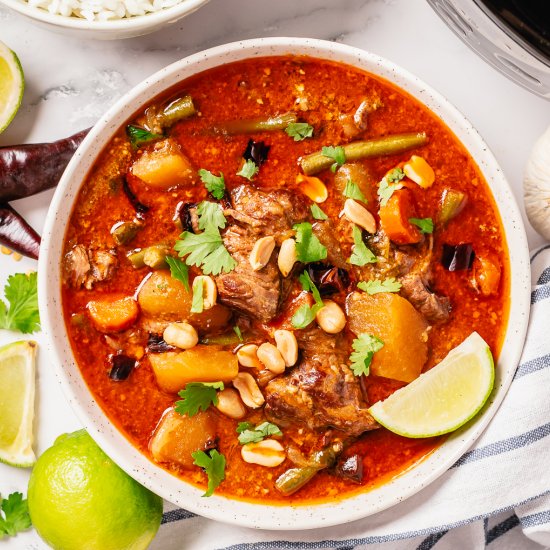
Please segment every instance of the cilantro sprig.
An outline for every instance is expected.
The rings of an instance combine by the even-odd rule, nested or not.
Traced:
[[[207,491],[201,496],[206,497],[210,497],[225,478],[225,472],[226,460],[224,455],[213,449],[208,454],[201,450],[193,452],[192,455],[195,465],[203,468],[208,478],[208,484]]]
[[[314,320],[317,313],[324,305],[319,291],[311,279],[307,271],[305,271],[298,277],[304,291],[312,293],[315,302],[313,306],[306,304],[301,305],[292,317],[291,321],[292,327],[299,329],[307,327]]]
[[[355,376],[368,375],[370,371],[370,366],[375,353],[383,348],[384,342],[374,335],[364,333],[366,334],[360,334],[352,343],[353,352],[350,356],[351,368]]]
[[[12,275],[8,278],[7,283],[4,288],[4,293],[9,306],[4,301],[0,300],[0,329],[4,329],[18,331],[24,333],[31,333],[40,330],[40,320],[38,306],[37,279],[37,272],[28,274],[20,273]]]
[[[31,521],[28,509],[27,499],[23,499],[22,493],[16,492],[9,495],[7,499],[0,498],[0,540],[5,536],[14,536],[19,532],[26,530],[31,526]]]
[[[198,223],[199,229],[204,230],[210,227],[224,229],[226,224],[226,219],[219,204],[207,201],[203,201],[197,205]]]
[[[242,332],[239,326],[238,325],[234,325],[236,326],[233,326],[233,330],[241,343],[243,340]]]
[[[423,234],[429,234],[433,233],[434,228],[434,224],[432,218],[422,218],[424,219],[416,218],[409,218],[409,222],[413,224],[418,227]]]
[[[204,308],[204,281],[201,277],[196,277],[193,282],[192,289],[192,304],[190,310],[191,313],[202,313]]]
[[[365,203],[368,202],[365,196],[357,184],[350,179],[348,179],[343,194],[348,198],[361,201]]]
[[[311,212],[314,219],[319,220],[326,220],[329,218],[328,217],[320,207],[316,204],[312,204],[310,207]]]
[[[132,146],[138,148],[142,145],[163,138],[164,136],[160,134],[153,133],[143,128],[133,125],[128,125],[126,128],[126,133]]]
[[[367,247],[363,240],[361,229],[357,225],[353,225],[352,233],[353,233],[354,244],[352,254],[349,261],[352,265],[363,266],[370,263],[377,263],[377,256]]]
[[[189,281],[188,266],[181,260],[179,258],[175,258],[171,256],[166,256],[166,261],[170,269],[171,275],[174,279],[181,281],[184,285],[187,291],[190,291]]]
[[[385,206],[395,191],[400,189],[404,186],[399,182],[406,176],[401,168],[395,168],[384,177],[379,184],[377,193],[380,201],[380,206]]]
[[[216,176],[209,171],[205,169],[200,169],[198,172],[199,177],[204,184],[206,189],[211,193],[213,197],[219,200],[223,198],[225,194],[225,182],[223,173],[221,171],[219,176]]]
[[[313,136],[314,127],[304,122],[292,122],[294,123],[289,123],[285,130],[288,136],[292,137],[296,141],[301,141],[305,139]]]
[[[239,435],[238,440],[241,445],[244,445],[250,443],[256,443],[270,436],[282,436],[283,434],[278,426],[269,422],[264,422],[255,427],[249,422],[240,422],[238,425],[236,430]]]
[[[342,165],[346,162],[345,149],[341,146],[324,146],[321,151],[322,155],[331,159],[334,161],[330,168],[333,173],[336,172],[337,168]]]
[[[253,160],[249,159],[242,165],[242,168],[235,174],[245,178],[251,181],[258,172],[260,168],[255,164]]]
[[[307,263],[319,261],[325,259],[327,256],[327,250],[325,246],[321,244],[318,238],[313,234],[312,225],[308,222],[305,222],[296,224],[292,227],[296,232],[296,248],[297,258],[300,262]]]
[[[382,280],[378,280],[362,281],[357,284],[358,288],[366,292],[370,295],[373,295],[378,293],[397,292],[401,289],[402,284],[393,277]]]
[[[224,386],[223,382],[204,383],[200,382],[191,382],[186,384],[185,388],[177,394],[183,399],[175,402],[175,411],[182,415],[186,415],[191,417],[197,414],[199,410],[206,411],[211,404],[217,405],[218,401],[217,390],[223,390]]]

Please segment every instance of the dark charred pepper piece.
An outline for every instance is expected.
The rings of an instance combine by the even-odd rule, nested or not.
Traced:
[[[338,268],[329,264],[317,263],[307,264],[307,270],[310,277],[318,289],[321,295],[328,295],[344,291],[348,288],[350,280],[347,271],[344,269]]]
[[[339,459],[335,469],[336,474],[355,483],[361,483],[363,479],[364,473],[363,460],[361,456],[356,454],[346,457],[342,457]]]
[[[111,356],[111,362],[112,366],[109,374],[109,378],[114,381],[122,381],[127,379],[136,365],[136,360],[123,354]]]
[[[27,197],[56,186],[67,165],[77,148],[90,130],[86,129],[70,137],[53,142],[0,147],[0,203],[6,203],[10,201]]]
[[[38,259],[39,250],[41,239],[34,229],[8,204],[0,204],[0,244],[4,245],[16,252],[36,260]]]
[[[262,140],[257,142],[251,139],[250,139],[244,152],[242,157],[246,160],[244,161],[251,160],[258,166],[260,166],[267,160],[270,146],[265,144]]]
[[[161,353],[175,350],[176,348],[166,343],[166,342],[161,335],[150,333],[148,339],[146,350],[149,353]]]
[[[443,244],[442,256],[441,261],[442,265],[449,271],[467,270],[471,268],[473,262],[475,257],[475,253],[471,243],[465,243],[456,245]]]

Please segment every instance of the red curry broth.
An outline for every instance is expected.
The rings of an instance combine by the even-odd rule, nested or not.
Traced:
[[[466,192],[470,198],[464,211],[443,229],[436,228],[432,264],[434,272],[433,290],[451,297],[452,309],[450,320],[429,330],[429,356],[425,369],[431,368],[475,329],[487,341],[496,357],[500,349],[508,314],[509,275],[505,240],[496,207],[485,182],[473,160],[446,126],[424,106],[389,82],[349,66],[309,58],[277,57],[243,61],[216,68],[186,80],[157,101],[187,93],[191,94],[199,115],[177,123],[169,131],[197,168],[205,168],[216,174],[223,172],[228,191],[247,182],[236,174],[249,138],[269,144],[269,160],[263,164],[253,184],[261,188],[293,187],[299,170],[298,159],[325,146],[348,142],[337,119],[340,113],[352,113],[365,96],[377,94],[384,106],[368,116],[368,129],[361,134],[361,140],[393,133],[425,131],[430,143],[411,152],[362,161],[375,174],[374,187],[390,169],[409,159],[411,154],[422,155],[435,170],[436,183],[428,189],[409,186],[417,204],[418,218],[436,217],[442,190],[447,187]],[[149,457],[148,442],[164,411],[178,398],[160,390],[145,355],[127,380],[115,382],[109,378],[109,357],[114,351],[103,335],[85,323],[75,323],[86,311],[87,302],[114,293],[131,297],[150,269],[135,270],[125,258],[126,252],[161,242],[173,245],[182,230],[172,221],[177,203],[205,201],[208,193],[198,179],[194,186],[176,187],[168,192],[155,190],[129,178],[140,201],[149,206],[144,227],[128,245],[118,246],[118,268],[113,278],[95,284],[92,290],[63,287],[63,299],[66,322],[73,351],[87,384],[108,416],[134,445]],[[293,497],[284,497],[274,489],[274,480],[291,465],[288,460],[274,469],[244,463],[235,431],[237,422],[213,411],[219,418],[219,450],[227,459],[226,478],[216,492],[230,497],[278,503],[305,503],[324,498],[347,495],[379,484],[403,471],[437,447],[442,439],[413,440],[397,436],[382,428],[362,435],[345,453],[359,452],[363,457],[366,474],[360,486],[322,471]],[[127,172],[134,154],[122,128],[99,157],[79,193],[66,235],[66,252],[74,245],[116,247],[109,231],[116,222],[134,218],[135,212],[115,179]],[[472,291],[470,271],[448,272],[440,263],[442,243],[473,243],[476,253],[489,252],[497,257],[503,270],[498,294],[486,297]],[[252,118],[293,111],[316,129],[313,138],[295,142],[282,131],[230,136],[216,135],[209,130],[221,121]],[[372,401],[385,397],[402,384],[371,376],[365,386]],[[184,470],[173,465],[163,465],[180,477],[204,488],[206,477],[200,469]],[[331,185],[332,175],[328,170],[319,175],[329,188],[329,199],[319,206],[331,217],[339,216]],[[299,427],[283,429],[286,438],[300,438]],[[252,410],[247,420],[262,422],[263,414]]]

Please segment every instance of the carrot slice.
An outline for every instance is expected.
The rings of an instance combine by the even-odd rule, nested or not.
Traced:
[[[139,314],[139,308],[135,300],[131,297],[117,298],[119,297],[109,297],[104,299],[91,301],[87,304],[88,313],[93,323],[98,330],[106,333],[123,331],[131,326],[136,320]]]
[[[400,245],[417,243],[422,239],[422,235],[418,228],[409,222],[409,219],[416,217],[414,206],[410,192],[406,189],[395,191],[385,206],[380,207],[379,214],[382,228],[391,240],[395,243]]]

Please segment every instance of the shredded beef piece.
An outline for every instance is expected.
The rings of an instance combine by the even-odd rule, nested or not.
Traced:
[[[109,279],[112,275],[118,265],[117,257],[113,251],[93,250],[88,250],[82,245],[76,245],[65,255],[63,267],[63,275],[65,283],[75,288],[79,288],[83,286],[88,290],[92,288],[95,283]]]

